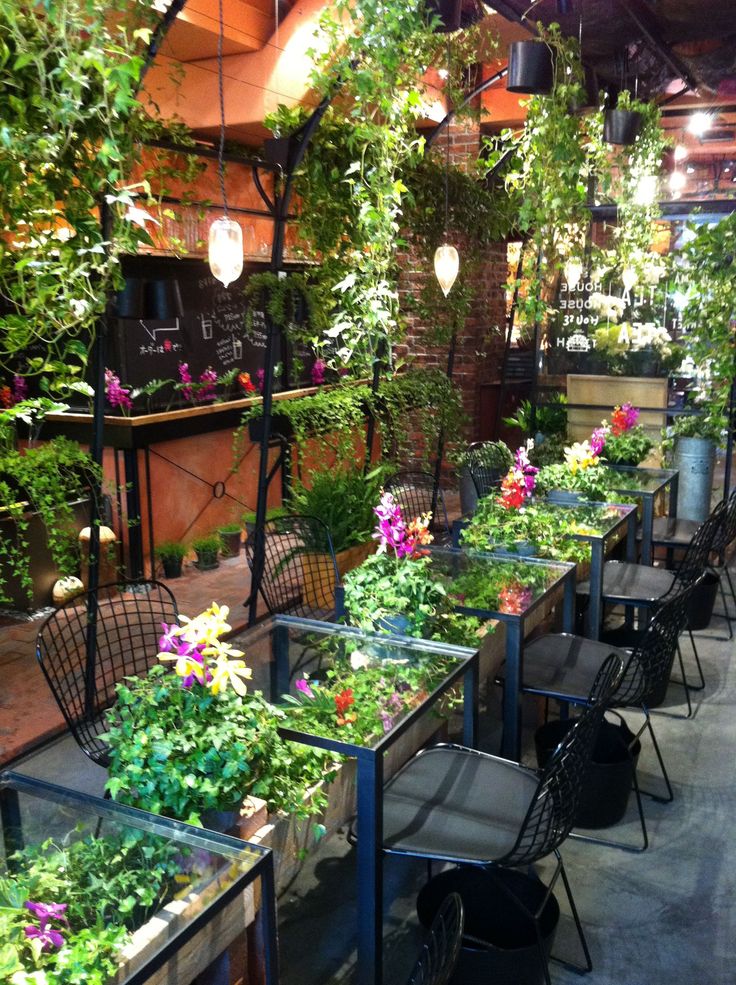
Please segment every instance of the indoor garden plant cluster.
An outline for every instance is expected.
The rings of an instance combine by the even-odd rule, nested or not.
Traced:
[[[280,811],[310,813],[316,805],[304,801],[308,789],[331,773],[331,759],[321,751],[283,741],[276,730],[284,714],[266,701],[260,691],[249,692],[246,683],[252,675],[240,653],[221,639],[231,629],[227,622],[228,610],[214,605],[193,619],[181,618],[181,624],[165,626],[160,642],[159,661],[145,677],[131,677],[117,687],[117,702],[108,714],[110,726],[107,736],[110,764],[107,791],[114,800],[199,825],[207,811],[236,813],[248,795],[265,799],[271,812]]]
[[[345,607],[349,622],[369,631],[389,632],[452,643],[477,647],[484,631],[479,620],[457,615],[444,582],[433,573],[429,554],[422,548],[433,540],[429,531],[430,514],[407,521],[390,493],[384,493],[375,511],[378,520],[375,535],[379,545],[376,553],[346,575],[344,581]]]
[[[39,845],[22,849],[10,857],[8,871],[0,873],[0,980],[11,985],[70,985],[74,983],[105,985],[114,978],[121,950],[132,932],[182,890],[187,881],[197,881],[196,863],[192,858],[186,878],[178,848],[131,829],[102,835],[73,831],[62,840],[49,839]]]
[[[595,440],[596,446],[601,448],[600,454],[612,465],[638,466],[651,452],[654,445],[645,432],[643,427],[637,423],[639,416],[639,410],[628,403],[614,407],[610,424],[604,420],[599,428],[594,431],[591,441]]]

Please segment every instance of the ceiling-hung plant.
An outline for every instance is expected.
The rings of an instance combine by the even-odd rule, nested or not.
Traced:
[[[578,39],[561,35],[559,25],[553,23],[547,28],[540,24],[538,28],[545,44],[554,52],[554,84],[548,96],[531,96],[526,105],[526,121],[521,131],[504,130],[500,135],[487,139],[487,166],[490,172],[504,154],[511,151],[514,156],[504,178],[506,190],[518,196],[518,229],[530,237],[538,259],[520,306],[527,321],[542,321],[549,310],[542,285],[548,284],[567,266],[571,275],[573,271],[572,260],[582,260],[589,215],[587,207],[590,181],[603,165],[604,157],[600,133],[600,122],[596,115],[580,116],[571,112],[571,107],[581,105],[587,95]]]
[[[295,184],[299,200],[299,225],[305,253],[319,256],[321,264],[315,275],[326,286],[332,299],[330,323],[321,340],[327,363],[334,367],[349,366],[356,376],[364,375],[378,358],[393,359],[392,345],[401,335],[398,291],[397,251],[403,243],[400,231],[406,188],[404,173],[422,157],[424,140],[417,134],[415,123],[425,113],[423,76],[429,66],[445,62],[445,41],[434,32],[440,19],[428,13],[423,3],[387,5],[377,0],[340,1],[325,8],[320,25],[322,55],[316,55],[312,83],[319,95],[337,95],[312,139]],[[296,131],[305,118],[305,110],[281,107],[265,121],[278,138]]]

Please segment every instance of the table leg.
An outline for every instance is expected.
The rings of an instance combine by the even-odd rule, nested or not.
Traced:
[[[383,829],[382,805],[383,765],[382,757],[366,751],[365,755],[357,755],[357,812],[358,834],[357,851],[358,873],[358,946],[357,950],[358,966],[358,985],[382,985],[383,923],[383,860],[382,851]]]
[[[265,973],[265,985],[278,985],[279,976],[278,969],[278,942],[276,918],[276,897],[273,858],[271,855],[261,874],[261,886],[262,894],[261,905],[258,917],[260,927],[262,932],[263,952],[263,961]]]
[[[589,582],[590,589],[587,624],[587,635],[589,639],[596,640],[600,638],[601,615],[602,609],[603,570],[604,562],[604,544],[602,539],[596,539],[591,546],[591,568]]]
[[[642,531],[641,554],[641,563],[647,565],[652,565],[652,544],[653,530],[654,508],[654,500],[652,495],[643,495],[643,502]]]
[[[290,681],[289,650],[289,628],[284,625],[277,625],[273,627],[272,638],[272,658],[270,668],[270,683],[271,691],[270,700],[276,703],[280,701],[282,696],[289,693]]]
[[[503,708],[503,731],[501,747],[501,756],[518,762],[520,757],[521,741],[521,687],[522,681],[521,630],[520,619],[505,622],[506,632],[506,661],[504,677]]]
[[[464,676],[464,683],[463,698],[464,702],[463,713],[463,744],[470,748],[475,748],[478,725],[478,701],[479,679],[479,665],[476,658]]]
[[[679,482],[679,474],[677,474],[670,480],[669,507],[668,513],[670,518],[676,518],[677,514]],[[666,551],[666,567],[671,570],[674,565],[674,548],[668,547]]]
[[[21,851],[25,847],[22,831],[22,825],[18,794],[16,790],[9,787],[2,787],[0,791],[0,823],[2,827],[2,833],[6,860],[15,852]],[[8,867],[11,872],[15,864],[8,862]]]
[[[575,568],[565,577],[564,586],[562,628],[563,632],[569,633],[573,633],[575,628],[576,600],[576,581]]]

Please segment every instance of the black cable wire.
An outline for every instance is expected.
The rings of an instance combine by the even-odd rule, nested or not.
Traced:
[[[220,116],[220,135],[218,151],[218,175],[225,218],[229,217],[224,177],[224,166],[225,118],[223,70],[223,52],[224,30],[223,0],[219,0],[218,5],[219,27],[217,50],[218,78],[218,85]]]

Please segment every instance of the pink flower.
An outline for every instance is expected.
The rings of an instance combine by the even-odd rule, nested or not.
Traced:
[[[130,390],[122,387],[119,377],[111,370],[105,369],[105,389],[106,397],[111,407],[120,407],[121,409],[128,410],[132,408],[133,404],[129,396]]]
[[[306,697],[313,700],[315,696],[313,691],[309,685],[306,677],[297,680],[295,687],[300,692]]]
[[[595,429],[592,433],[589,444],[592,454],[596,456],[600,456],[605,446],[608,435],[608,429],[605,425]]]
[[[193,380],[187,363],[179,363],[178,370],[181,384],[191,384]],[[193,398],[193,392],[190,386],[186,385],[182,387],[182,394],[185,400],[191,401]]]
[[[16,403],[20,402],[26,399],[28,395],[28,389],[26,380],[21,376],[17,374],[13,376],[12,389],[13,400]]]
[[[326,364],[321,359],[317,359],[314,363],[311,369],[311,378],[313,386],[320,386],[324,384],[325,378]]]
[[[210,366],[199,376],[199,383],[203,385],[198,390],[196,398],[197,402],[204,402],[215,399],[216,393],[217,374]]]
[[[24,929],[25,938],[39,940],[42,946],[40,950],[47,952],[53,949],[60,949],[64,943],[64,937],[58,930],[46,927],[37,927],[34,925],[27,925]]]
[[[53,903],[47,904],[28,900],[23,906],[27,909],[42,922],[52,920],[67,923],[65,915],[68,904]]]

